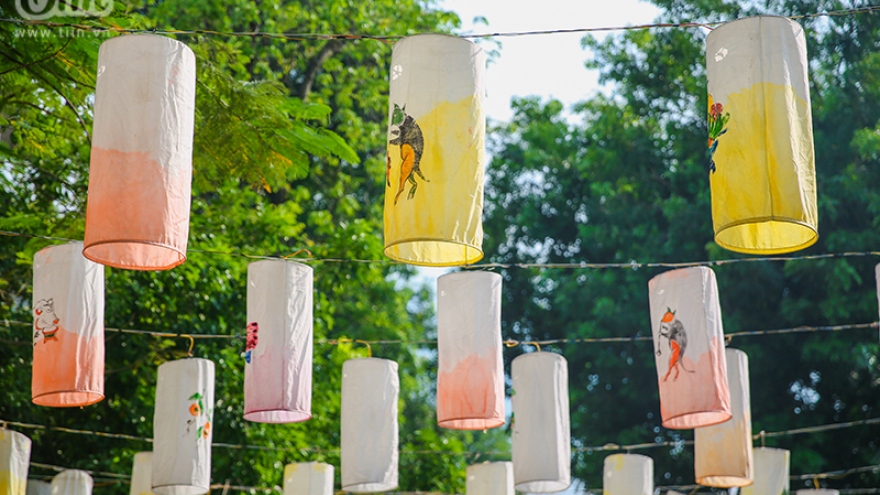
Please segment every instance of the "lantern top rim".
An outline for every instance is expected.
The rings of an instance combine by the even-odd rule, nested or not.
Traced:
[[[210,366],[209,367],[213,369],[215,365],[213,361],[209,359],[205,358],[197,357],[185,357],[185,358],[169,360],[159,365],[158,368],[168,365],[173,365],[173,367],[183,366],[194,361],[196,365],[203,361]]]
[[[191,54],[192,51],[187,44],[175,39],[162,35],[150,33],[132,33],[130,34],[124,34],[117,36],[115,36],[101,43],[102,46],[108,43],[113,43],[119,40],[125,39],[129,40],[135,38],[145,38],[158,41],[161,40],[169,42],[173,45],[179,45],[186,48]]]
[[[717,27],[711,30],[707,36],[707,38],[731,25],[742,22],[753,22],[757,20],[759,21],[764,19],[773,20],[781,20],[785,21],[790,25],[797,25],[803,34],[803,26],[788,17],[776,15],[758,15],[754,16],[749,16],[728,21]]]
[[[32,443],[32,440],[28,436],[21,432],[15,430],[9,429],[4,425],[0,427],[0,435],[5,435],[9,434],[13,437],[15,437],[26,440],[28,443]]]
[[[704,273],[708,272],[714,274],[714,270],[707,266],[692,266],[690,267],[676,268],[664,271],[656,275],[649,280],[649,284],[661,280],[665,278],[679,276],[688,273],[697,272]]]
[[[563,355],[552,352],[546,351],[536,351],[522,354],[514,358],[513,362],[518,360],[531,359],[542,359],[556,361],[561,361],[567,363],[567,361]]]
[[[629,459],[647,460],[653,463],[653,459],[649,456],[641,454],[627,453],[617,453],[606,456],[606,460],[617,457],[625,457]]]
[[[253,265],[264,265],[283,264],[287,266],[294,266],[306,268],[312,271],[314,271],[313,267],[300,261],[296,259],[280,258],[273,258],[271,259],[264,259],[248,263],[248,267],[251,267]]]
[[[752,448],[756,451],[761,450],[759,451],[772,452],[785,453],[790,454],[790,450],[780,448],[772,447],[756,446]]]
[[[479,45],[469,39],[458,35],[447,33],[439,33],[427,32],[425,33],[419,33],[405,36],[399,39],[395,44],[396,45],[401,42],[417,38],[435,37],[439,37],[450,38],[463,41],[475,46],[479,47]],[[482,47],[479,48],[482,50]]]
[[[443,274],[438,277],[438,281],[441,279],[446,279],[461,278],[483,276],[487,276],[494,279],[501,279],[501,275],[499,273],[493,272],[487,270],[479,269],[473,270],[465,270],[447,273]]]

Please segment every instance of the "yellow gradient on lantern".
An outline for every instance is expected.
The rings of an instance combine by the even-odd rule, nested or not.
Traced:
[[[712,193],[712,211],[716,243],[729,250],[751,254],[776,254],[796,251],[810,246],[818,240],[815,171],[812,125],[808,103],[789,86],[763,82],[742,91],[730,94],[723,104],[723,114],[731,114],[725,133],[720,137],[713,157],[717,171],[709,174]]]
[[[485,119],[478,95],[453,102],[443,102],[427,114],[415,117],[424,138],[424,149],[419,168],[426,181],[413,172],[418,187],[411,199],[409,194],[412,184],[406,181],[396,204],[394,202],[401,185],[401,151],[398,145],[388,145],[387,150],[390,168],[388,175],[390,186],[386,185],[385,204],[385,254],[393,259],[416,265],[429,266],[456,266],[473,263],[483,258],[481,246],[483,235],[481,220],[483,200],[483,182],[485,151]]]
[[[26,491],[26,487],[27,479],[15,476],[11,471],[5,470],[7,471],[0,471],[0,495],[24,495]]]

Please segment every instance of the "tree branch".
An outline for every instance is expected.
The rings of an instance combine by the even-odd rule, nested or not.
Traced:
[[[332,40],[327,42],[315,56],[308,63],[303,78],[298,87],[296,96],[298,96],[301,100],[306,101],[311,90],[318,73],[326,61],[342,49],[343,43],[339,40]]]

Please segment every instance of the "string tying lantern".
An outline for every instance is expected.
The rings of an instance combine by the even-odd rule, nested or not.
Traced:
[[[153,427],[154,447],[152,461],[152,491],[157,495],[202,495],[210,490],[211,452],[213,425],[215,370],[212,360],[192,358],[167,362],[159,366]]]
[[[750,254],[781,254],[799,250],[814,244],[818,238],[818,219],[815,169],[805,36],[801,25],[786,18],[761,16],[733,21],[714,29],[707,37],[706,57],[709,100],[708,123],[711,160],[709,170],[715,240],[723,248]]]
[[[81,241],[44,248],[35,254],[33,269],[33,314],[34,318],[33,337],[34,351],[32,385],[32,401],[38,405],[56,407],[73,407],[93,404],[104,399],[104,267],[83,257]]]
[[[731,418],[730,393],[728,388],[721,313],[715,276],[711,269],[704,267],[693,267],[664,272],[649,281],[650,310],[658,379],[662,425],[667,428],[676,429],[698,428],[723,422]]]
[[[311,416],[312,359],[313,347],[313,269],[307,265],[285,260],[263,260],[248,265],[247,311],[247,332],[245,362],[244,418],[251,421],[271,423],[288,423],[308,420]]]
[[[86,219],[84,256],[92,260],[112,267],[142,270],[165,270],[183,263],[186,257],[191,191],[191,166],[195,97],[195,58],[193,52],[182,43],[169,38],[151,35],[130,35],[113,38],[102,43],[99,51]]]
[[[438,346],[437,419],[440,427],[465,430],[481,430],[504,425],[504,378],[501,330],[501,275],[488,272],[458,272],[444,275],[438,278],[437,300]]]
[[[484,73],[486,60],[484,51],[475,43],[453,36],[434,34],[405,37],[393,46],[390,80],[389,128],[386,164],[384,215],[386,256],[409,264],[429,266],[455,266],[473,263],[483,258],[482,239],[483,180],[485,163]]]
[[[94,484],[92,477],[87,472],[79,470],[65,470],[53,477],[51,484],[51,495],[91,495]]]
[[[466,495],[514,495],[513,463],[509,462],[486,462],[479,464],[471,465],[467,467],[466,476]]]
[[[707,427],[695,429],[695,474],[697,483],[706,486],[726,488],[747,486],[753,483],[753,456],[748,363],[747,355],[743,351],[727,347],[725,351],[728,382],[730,391],[732,418],[727,422]]]
[[[742,488],[743,495],[786,495],[790,494],[789,487],[790,454],[788,450],[762,447],[753,448],[754,464],[754,483]]]
[[[284,495],[333,495],[334,491],[334,467],[329,464],[317,462],[311,462],[307,463],[293,463],[285,466],[283,491]]]
[[[379,492],[395,489],[398,485],[398,410],[399,382],[397,363],[386,359],[371,358],[349,359],[343,365],[341,404],[341,476],[342,490],[354,492]]]
[[[567,361],[561,355],[545,352],[536,352],[517,356],[510,365],[513,388],[512,403],[514,415],[512,441],[512,456],[514,471],[515,487],[517,491],[529,493],[547,493],[565,490],[571,483],[570,469],[571,457]]]
[[[603,495],[652,495],[654,491],[653,474],[653,460],[647,456],[635,454],[615,454],[605,458],[603,480]]]
[[[152,452],[139,452],[134,455],[133,461],[130,490],[130,495],[152,495]]]
[[[21,433],[0,427],[0,494],[9,495],[26,495],[28,480],[28,471],[31,449],[31,441],[28,437]]]

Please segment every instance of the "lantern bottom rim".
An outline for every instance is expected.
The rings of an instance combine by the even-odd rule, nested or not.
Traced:
[[[505,425],[504,417],[500,418],[494,417],[488,418],[462,417],[458,418],[438,419],[438,426],[442,428],[456,430],[483,430],[496,428]]]
[[[32,397],[32,403],[40,406],[66,408],[64,407],[77,407],[88,406],[99,402],[105,398],[103,391],[85,390],[71,390],[69,391],[56,391],[40,394]]]
[[[720,410],[706,411],[686,413],[662,420],[662,426],[669,429],[680,429],[678,430],[699,428],[711,426],[726,422],[732,418],[732,413],[728,410]]]
[[[185,262],[186,258],[185,245],[182,250],[175,246],[165,243],[136,239],[113,239],[111,240],[86,242],[82,253],[84,257],[96,263],[115,268],[123,269],[149,271],[159,271],[171,269]]]
[[[741,476],[719,475],[708,475],[710,476],[697,477],[697,484],[705,486],[720,488],[726,488],[750,486],[754,482],[753,477]]]
[[[804,249],[818,242],[819,235],[815,225],[799,219],[775,216],[770,216],[749,218],[728,223],[716,229],[714,240],[720,246],[728,250],[744,254],[761,255],[772,255],[789,253]]]
[[[202,486],[178,484],[171,485],[166,485],[154,486],[151,491],[156,495],[202,495],[207,493],[211,490],[209,486]]]
[[[540,480],[528,481],[514,484],[516,491],[524,493],[550,493],[559,492],[568,489],[571,484],[570,478],[567,480]]]
[[[344,491],[359,493],[365,493],[389,491],[398,488],[398,483],[366,482],[368,483],[357,483],[348,485],[344,485],[340,488]]]
[[[386,244],[384,248],[384,255],[393,260],[416,266],[439,267],[450,267],[468,265],[480,261],[484,256],[482,249],[479,245],[449,239],[429,238],[409,238]]]
[[[276,424],[301,422],[309,420],[312,416],[310,410],[267,409],[265,410],[246,411],[243,416],[245,420],[260,423],[272,423]]]

